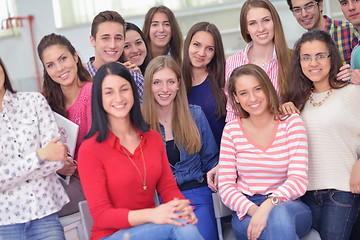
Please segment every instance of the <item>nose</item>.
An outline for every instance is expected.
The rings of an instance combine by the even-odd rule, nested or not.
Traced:
[[[316,66],[318,64],[318,60],[314,57],[310,60],[310,65],[312,66]]]
[[[303,16],[307,16],[308,14],[306,10],[304,9],[306,8],[302,8],[301,11],[301,15]]]
[[[161,24],[159,24],[159,32],[163,32],[164,30],[164,26]]]
[[[249,100],[252,102],[256,101],[257,98],[256,93],[252,92],[250,92],[249,95]]]
[[[200,56],[205,56],[205,48],[200,48],[202,49],[198,49],[200,50],[198,52]]]
[[[56,64],[56,68],[57,72],[61,72],[64,68],[63,65],[59,63],[60,64]]]
[[[259,31],[261,32],[265,30],[264,24],[263,23],[259,23],[258,27],[259,25],[258,30]]]
[[[349,10],[354,10],[354,4],[352,0],[349,0],[348,2]]]
[[[111,48],[115,48],[116,43],[115,45],[115,39],[110,39],[109,46]]]

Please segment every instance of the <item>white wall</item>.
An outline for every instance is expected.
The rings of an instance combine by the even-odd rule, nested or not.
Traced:
[[[93,50],[89,42],[90,28],[90,24],[70,28],[60,29],[56,29],[53,16],[52,1],[48,0],[17,0],[18,14],[20,16],[34,15],[34,21],[33,25],[35,37],[36,46],[43,36],[52,32],[66,36],[72,43],[78,52],[83,62],[87,61],[89,57],[93,55]],[[31,45],[30,33],[28,23],[24,21],[24,26],[21,30],[21,36],[2,38],[0,40],[0,56],[3,60],[6,66],[15,89],[23,91],[37,91],[36,74]],[[179,20],[184,36],[193,23],[200,21],[209,21],[217,25],[223,34],[225,48],[228,54],[245,46],[241,37],[239,27],[239,15],[242,1],[224,6],[220,5],[214,6],[207,9],[202,8],[189,11],[184,11],[174,12]],[[274,1],[274,4],[278,11],[281,17],[286,37],[290,48],[297,39],[301,35],[304,30],[298,25],[288,8],[285,0],[283,1]],[[143,22],[143,17],[137,17],[139,18],[126,19],[142,27]],[[39,66],[40,75],[42,76],[42,66],[36,55]]]

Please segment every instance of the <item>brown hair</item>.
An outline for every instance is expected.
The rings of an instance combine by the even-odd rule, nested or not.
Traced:
[[[4,74],[4,88],[12,93],[13,93],[17,92],[13,90],[9,77],[9,76],[6,69],[4,64],[1,58],[0,59],[0,66],[3,70]]]
[[[124,37],[125,35],[125,21],[121,15],[118,12],[114,11],[106,10],[108,11],[103,11],[96,15],[93,20],[92,22],[91,29],[91,36],[95,39],[96,39],[96,35],[98,30],[98,26],[102,23],[107,22],[115,22],[121,24],[124,28]]]
[[[290,10],[292,11],[293,7],[292,2],[292,0],[287,0],[287,4],[288,4]],[[322,2],[324,0],[315,0],[316,3]]]
[[[179,89],[174,100],[172,126],[174,134],[174,138],[179,148],[185,148],[189,155],[193,154],[201,150],[200,134],[195,122],[190,112],[185,88],[181,74],[180,67],[172,57],[163,55],[165,56],[159,56],[150,61],[144,77],[144,90],[142,110],[145,121],[149,124],[151,128],[161,133],[156,110],[156,104],[152,89],[153,75],[160,70],[167,68],[171,69],[177,76],[179,83]]]
[[[200,31],[204,31],[210,33],[214,39],[215,47],[215,53],[213,58],[207,66],[207,71],[209,74],[210,83],[212,90],[212,92],[215,97],[217,105],[216,108],[216,113],[219,118],[226,116],[226,98],[225,94],[223,90],[225,85],[225,57],[222,39],[221,35],[218,29],[214,24],[207,22],[199,22],[192,26],[189,31],[187,35],[184,43],[182,72],[186,87],[187,93],[190,93],[192,85],[192,79],[193,75],[192,66],[189,55],[189,48],[193,37],[196,33]]]
[[[183,41],[182,40],[182,35],[181,30],[177,21],[173,13],[170,9],[165,6],[161,5],[162,6],[153,7],[149,9],[145,17],[144,24],[142,30],[145,36],[145,40],[147,41],[149,46],[150,52],[151,54],[151,46],[150,41],[151,43],[149,32],[150,34],[150,29],[153,16],[158,12],[161,12],[166,14],[169,20],[171,28],[171,36],[172,34],[169,44],[169,48],[170,54],[181,67],[182,61],[182,59],[181,54]]]
[[[255,77],[259,82],[261,88],[264,92],[267,98],[268,102],[268,107],[271,113],[272,113],[276,116],[280,115],[279,114],[279,100],[275,89],[269,77],[265,71],[260,67],[254,64],[245,64],[235,69],[230,76],[229,80],[228,89],[230,100],[236,115],[244,118],[248,118],[250,116],[248,112],[244,110],[240,104],[235,101],[235,97],[236,91],[235,85],[238,78],[245,75],[249,75]]]
[[[38,55],[43,64],[43,93],[49,104],[52,110],[62,115],[62,116],[67,117],[67,112],[65,106],[65,97],[61,89],[60,84],[55,82],[48,74],[44,65],[43,60],[43,52],[49,47],[56,45],[62,46],[70,52],[72,56],[76,56],[77,54],[75,49],[71,43],[66,37],[53,33],[43,37],[37,47]],[[82,82],[92,81],[92,79],[88,72],[83,65],[81,60],[78,55],[77,69],[77,73],[79,81]]]
[[[336,76],[339,70],[342,65],[342,59],[340,53],[333,40],[331,36],[326,32],[319,30],[313,30],[303,34],[296,46],[291,61],[291,65],[289,79],[289,91],[286,97],[286,101],[290,101],[294,103],[296,107],[301,110],[304,108],[305,104],[309,97],[313,88],[313,83],[310,79],[306,77],[302,70],[300,62],[300,53],[302,45],[307,42],[318,41],[323,42],[327,47],[329,51],[330,58],[330,62],[329,83],[332,88],[336,89],[341,88],[349,84],[348,82],[338,81]]]
[[[241,9],[240,17],[240,21],[241,33],[244,40],[248,43],[252,41],[251,37],[248,33],[247,24],[247,14],[251,8],[262,8],[266,9],[270,12],[272,20],[274,24],[274,39],[275,49],[278,61],[278,80],[280,88],[280,91],[282,98],[286,95],[288,88],[288,84],[287,80],[289,73],[291,55],[291,51],[288,47],[286,41],[282,25],[279,15],[272,3],[267,0],[247,0],[244,4]]]

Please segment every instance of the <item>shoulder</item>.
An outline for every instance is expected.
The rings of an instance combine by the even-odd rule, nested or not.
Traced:
[[[27,105],[35,105],[39,104],[44,105],[45,103],[46,107],[48,105],[46,100],[44,96],[41,93],[37,92],[16,92],[14,95],[14,97],[18,100],[20,104],[23,103],[24,103]]]
[[[196,118],[200,118],[203,114],[204,115],[202,108],[200,106],[192,104],[189,104],[189,108],[190,112],[194,119]]]
[[[239,61],[239,59],[242,59],[245,55],[245,50],[247,49],[242,49],[241,51],[234,54],[229,57],[228,58],[226,61],[226,63],[231,63]]]
[[[291,115],[285,118],[284,120],[280,121],[280,124],[284,124],[283,127],[287,129],[294,128],[304,128],[304,124],[302,119],[300,115],[298,114],[291,114]]]
[[[229,122],[227,122],[224,128],[224,132],[228,132],[228,133],[234,130],[239,130],[240,128],[239,119],[238,117],[233,120]]]
[[[148,144],[148,140],[149,141],[157,143],[161,143],[160,147],[161,146],[163,146],[163,141],[161,136],[160,133],[155,130],[151,129],[150,130],[144,133],[143,134],[143,135],[145,138]],[[157,147],[157,144],[156,145]]]
[[[92,89],[93,82],[85,82],[83,86],[82,85],[81,94],[82,98],[87,99],[91,99]]]
[[[344,96],[342,97],[348,98],[352,98],[354,100],[359,100],[356,103],[358,104],[360,101],[360,85],[350,84],[347,85],[339,89],[335,89],[335,93],[337,92]]]

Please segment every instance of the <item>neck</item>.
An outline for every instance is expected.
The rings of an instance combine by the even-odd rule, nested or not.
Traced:
[[[167,106],[161,106],[158,104],[156,104],[156,109],[158,120],[158,121],[162,123],[166,122],[170,122],[172,121],[173,113],[173,102]]]
[[[97,71],[101,66],[105,64],[105,62],[103,62],[99,59],[101,58],[97,58],[95,55],[95,58],[93,62],[92,63],[92,64]]]
[[[271,121],[274,121],[275,117],[270,111],[267,111],[262,114],[257,116],[253,116],[251,114],[247,119],[251,125],[252,125],[257,128],[264,128],[268,126]]]
[[[204,82],[207,76],[208,76],[208,72],[207,72],[206,68],[197,68],[193,67],[192,70],[192,86],[196,86],[199,85]]]
[[[271,60],[273,56],[274,50],[274,42],[270,42],[269,44],[265,45],[261,45],[254,43],[254,45],[249,49],[248,56],[250,62],[256,62],[260,61],[267,62]]]
[[[319,21],[316,26],[315,25],[313,29],[317,29],[319,30],[326,31],[325,27],[326,25],[326,20],[322,15],[322,13],[319,20]]]
[[[152,57],[154,58],[158,56],[165,55],[167,54],[167,46],[163,47],[159,47],[154,45],[151,45],[151,47]]]
[[[119,118],[114,119],[110,117],[109,116],[108,122],[109,120],[109,128],[114,134],[115,135],[121,139],[123,136],[127,136],[132,134],[135,132],[136,134],[136,130],[130,120],[130,116],[128,115],[126,118],[122,119],[117,119]]]
[[[5,91],[4,85],[0,91],[0,112],[2,112],[2,106],[3,98],[5,94],[6,90]]]
[[[79,80],[80,79],[76,79],[72,85],[66,86],[61,86],[62,93],[64,94],[65,100],[65,107],[67,108],[69,107],[75,102],[79,95],[83,84],[78,84]]]
[[[324,81],[320,82],[314,82],[314,87],[313,92],[315,93],[319,93],[327,91],[332,88],[331,87],[331,85],[330,87],[329,81]]]

